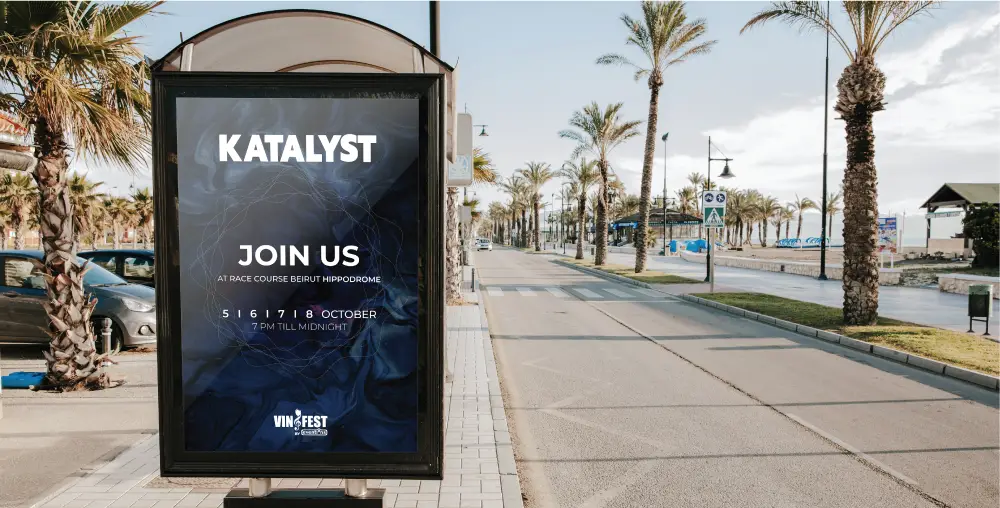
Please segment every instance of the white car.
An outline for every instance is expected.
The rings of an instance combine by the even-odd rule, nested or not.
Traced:
[[[477,247],[477,251],[485,250],[492,251],[492,243],[490,240],[481,238],[476,240]]]

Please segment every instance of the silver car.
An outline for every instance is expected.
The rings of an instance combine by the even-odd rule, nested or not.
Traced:
[[[49,341],[47,315],[42,305],[46,298],[42,251],[6,250],[0,252],[0,343],[45,343]],[[155,290],[147,286],[131,283],[95,264],[89,264],[84,277],[84,290],[98,300],[92,315],[94,319],[99,351],[103,350],[100,332],[100,322],[106,317],[112,320],[112,349],[152,344],[156,343]],[[77,257],[78,263],[83,264],[86,260]]]

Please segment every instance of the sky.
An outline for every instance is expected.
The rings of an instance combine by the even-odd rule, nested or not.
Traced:
[[[669,131],[665,164],[668,195],[685,184],[688,173],[707,171],[708,136],[719,150],[712,155],[732,157],[730,187],[755,188],[786,203],[801,195],[820,201],[822,185],[823,113],[825,38],[823,32],[803,32],[783,24],[768,24],[741,35],[738,29],[767,3],[694,1],[687,4],[688,17],[705,19],[708,39],[718,40],[711,52],[668,69],[660,96],[657,138]],[[575,146],[558,136],[573,112],[594,100],[603,105],[622,101],[622,118],[646,121],[650,91],[625,68],[595,65],[597,56],[617,52],[641,61],[635,47],[625,45],[626,31],[619,17],[624,13],[639,16],[639,2],[446,2],[441,3],[441,58],[459,69],[458,104],[473,115],[474,124],[487,124],[488,137],[476,137],[473,142],[490,153],[502,177],[511,174],[530,160],[561,166]],[[922,213],[919,206],[945,182],[998,182],[1000,171],[1000,2],[947,2],[898,29],[880,51],[878,63],[887,76],[887,107],[874,118],[880,214]],[[294,8],[329,10],[362,17],[396,30],[420,44],[429,46],[428,2],[169,2],[162,7],[163,13],[130,26],[149,58],[159,59],[185,38],[225,20],[255,12]],[[845,162],[844,124],[832,111],[838,78],[848,58],[834,42],[830,48],[829,190],[838,190]],[[609,159],[629,193],[639,194],[644,135],[616,148]],[[74,166],[124,193],[130,185],[150,185],[148,167],[133,175],[76,161]],[[654,160],[653,193],[662,193],[664,174],[664,145],[658,141]],[[469,188],[484,205],[506,197],[493,186]],[[558,189],[558,180],[542,189],[548,202]],[[835,15],[835,25],[849,31],[845,17]],[[713,178],[722,171],[721,163],[712,164]]]

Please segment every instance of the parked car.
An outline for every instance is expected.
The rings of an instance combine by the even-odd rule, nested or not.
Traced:
[[[91,264],[96,264],[132,283],[155,287],[154,266],[154,251],[146,249],[108,249],[102,250],[87,251],[78,253],[80,257],[91,260]]]
[[[492,251],[492,242],[488,239],[483,238],[479,238],[477,241],[477,250],[479,251],[483,250]]]
[[[50,340],[47,333],[48,317],[42,305],[47,297],[42,260],[44,255],[39,251],[13,250],[1,250],[0,255],[0,343],[46,343]],[[116,349],[156,343],[155,291],[148,286],[130,283],[105,269],[98,264],[90,263],[83,277],[84,290],[98,300],[92,314],[98,341],[98,350],[103,352],[100,331],[103,318],[110,318],[112,322],[111,347]],[[87,261],[81,257],[77,259],[81,265]]]

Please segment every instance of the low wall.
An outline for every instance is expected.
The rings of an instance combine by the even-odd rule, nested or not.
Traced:
[[[780,260],[768,260],[756,258],[734,257],[715,255],[714,260],[715,266],[723,266],[793,274],[814,277],[818,277],[820,272],[818,264],[802,262],[796,262]],[[899,285],[901,280],[901,269],[882,269],[879,276],[881,285]],[[842,265],[829,263],[826,266],[826,274],[828,278],[838,280],[842,279]],[[705,264],[705,254],[682,252],[681,257],[686,261]]]
[[[942,252],[947,256],[962,256],[965,252],[965,240],[952,238],[944,239],[936,239],[932,238],[928,240],[926,252],[931,255],[937,252]]]
[[[994,277],[958,274],[938,274],[938,284],[940,291],[959,294],[968,294],[969,285],[984,284],[991,284],[993,287],[993,299],[1000,299],[1000,279]]]

